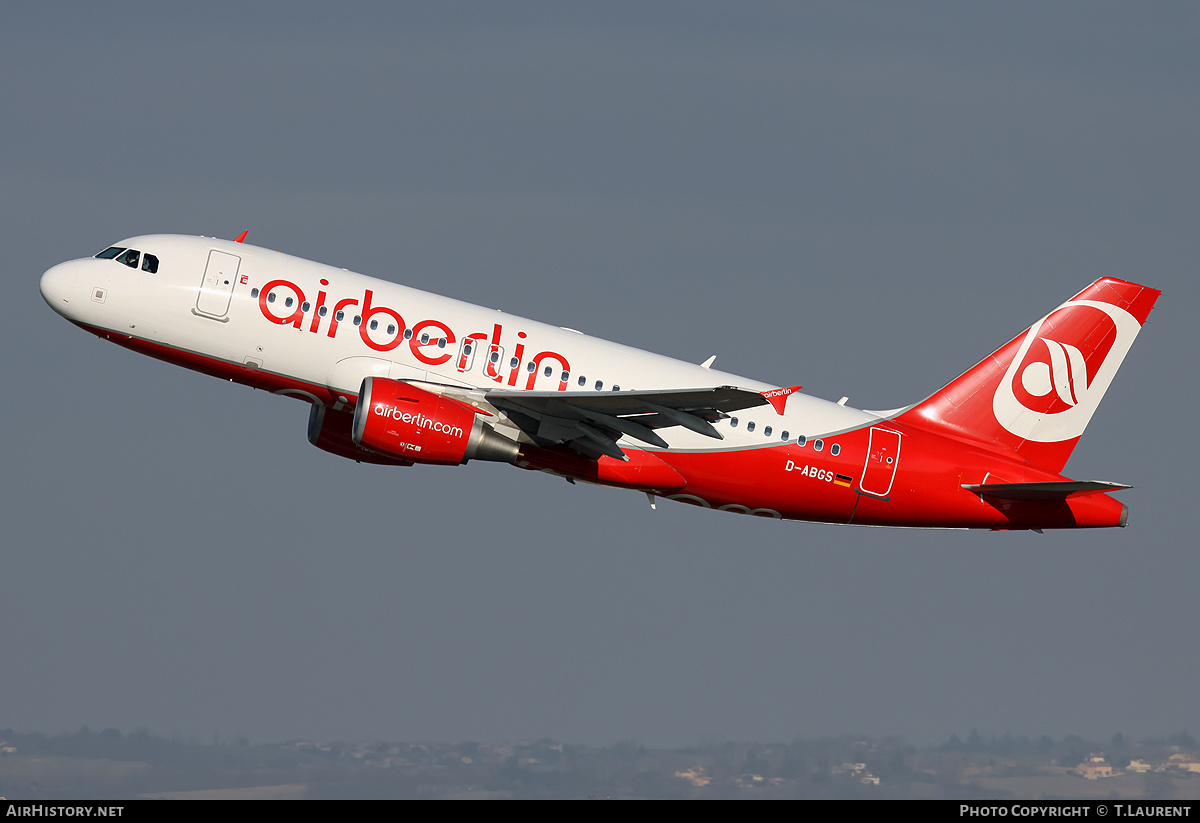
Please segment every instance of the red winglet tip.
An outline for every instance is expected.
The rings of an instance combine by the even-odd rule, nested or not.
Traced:
[[[803,387],[798,385],[791,387],[776,389],[760,393],[773,407],[779,415],[783,415],[788,397]]]
[[[248,234],[248,230],[245,230],[236,238],[234,242],[239,243],[243,243]]]

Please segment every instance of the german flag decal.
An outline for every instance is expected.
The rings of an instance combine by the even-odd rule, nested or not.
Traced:
[[[834,483],[839,486],[850,487],[852,486],[853,480],[851,477],[841,474],[835,474]]]

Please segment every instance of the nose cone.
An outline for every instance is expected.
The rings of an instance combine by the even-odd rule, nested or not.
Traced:
[[[76,264],[72,261],[59,264],[51,268],[44,273],[40,282],[40,291],[47,304],[55,311],[65,317],[69,317],[68,313],[78,277]]]

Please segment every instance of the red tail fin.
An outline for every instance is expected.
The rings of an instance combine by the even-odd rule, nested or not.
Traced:
[[[905,412],[898,419],[1015,451],[1028,463],[1060,473],[1161,291],[1109,277],[1098,280],[932,396]]]

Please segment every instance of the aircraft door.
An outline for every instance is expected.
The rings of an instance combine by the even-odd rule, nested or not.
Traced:
[[[872,427],[870,431],[870,437],[867,456],[860,484],[860,490],[865,493],[880,497],[886,497],[890,492],[898,465],[898,461],[901,443],[901,433],[887,429]]]
[[[196,304],[196,311],[208,317],[223,318],[227,315],[240,263],[240,257],[212,249],[209,255],[208,261]]]

